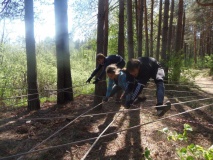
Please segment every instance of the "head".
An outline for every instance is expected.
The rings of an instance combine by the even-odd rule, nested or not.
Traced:
[[[128,61],[127,64],[127,70],[133,77],[137,77],[139,73],[140,65],[141,64],[139,60],[137,59],[132,59]]]
[[[96,57],[96,59],[98,63],[99,64],[103,64],[104,62],[105,57],[102,53],[98,53]]]
[[[107,76],[111,79],[115,79],[118,75],[120,73],[120,69],[118,68],[117,67],[115,64],[111,64],[113,65],[109,65],[106,69],[106,72]]]

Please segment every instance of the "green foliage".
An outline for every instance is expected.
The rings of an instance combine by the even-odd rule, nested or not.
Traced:
[[[213,158],[213,146],[207,149],[205,149],[201,146],[200,145],[196,145],[192,143],[193,144],[188,145],[185,147],[184,147],[177,149],[177,155],[179,156],[180,160],[195,160],[199,159],[212,160]],[[187,141],[187,132],[189,131],[193,131],[192,127],[188,124],[184,124],[184,128],[183,133],[178,133],[174,131],[174,132],[168,130],[170,129],[166,128],[164,128],[160,131],[166,134],[168,140],[179,141]]]
[[[144,154],[145,158],[145,160],[152,160],[152,158],[150,156],[150,151],[146,146]]]
[[[26,104],[27,97],[18,97],[19,96],[27,95],[27,73],[26,68],[27,68],[25,51],[21,47],[17,46],[10,46],[5,45],[0,47],[0,103],[3,98],[5,106],[12,105],[18,106],[21,105]],[[48,101],[52,101],[56,100],[56,92],[50,91],[57,89],[57,67],[54,42],[53,44],[50,40],[37,44],[36,49],[37,71],[38,89],[40,96],[42,102]],[[73,86],[79,86],[85,83],[86,80],[90,75],[96,64],[95,61],[95,52],[91,49],[83,45],[77,50],[71,47],[71,70]],[[90,85],[81,87],[73,87],[75,97],[80,94],[91,93],[94,91],[94,85]],[[17,97],[17,98],[6,99],[10,97]]]

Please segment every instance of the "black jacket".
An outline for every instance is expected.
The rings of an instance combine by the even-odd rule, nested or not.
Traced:
[[[101,79],[105,72],[107,66],[112,65],[110,64],[114,64],[118,65],[117,64],[122,62],[123,61],[124,61],[122,57],[119,55],[111,55],[107,56],[104,60],[104,64],[102,65],[103,64],[99,64],[97,68],[95,69],[91,75],[91,78],[93,78],[98,72],[102,67],[103,69],[99,77],[99,79]]]
[[[127,78],[127,82],[128,84],[126,90],[127,93],[131,91],[133,88],[135,83],[137,84],[135,88],[134,92],[131,98],[131,100],[135,100],[149,80],[151,78],[156,79],[156,75],[158,71],[158,68],[161,68],[161,66],[157,60],[151,57],[140,57],[138,58],[141,64],[140,65],[139,72],[138,76],[134,78],[134,77],[129,74],[128,74]]]

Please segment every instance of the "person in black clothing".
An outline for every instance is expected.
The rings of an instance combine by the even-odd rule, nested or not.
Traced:
[[[122,69],[125,65],[125,62],[123,58],[119,55],[110,55],[106,57],[101,53],[97,54],[97,55],[96,59],[99,65],[98,66],[92,73],[91,75],[86,82],[86,83],[90,83],[90,82],[92,79],[98,72],[102,67],[103,69],[99,77],[95,79],[94,84],[99,82],[104,74],[107,66],[112,65],[110,64],[115,64],[118,68]]]
[[[138,102],[138,95],[140,94],[144,87],[146,85],[150,78],[154,79],[157,88],[156,92],[157,98],[157,106],[159,105],[163,105],[164,97],[164,84],[163,80],[165,75],[163,69],[160,64],[156,59],[149,57],[140,57],[137,59],[133,59],[127,62],[127,72],[129,73],[127,77],[127,83],[128,83],[127,87],[125,91],[125,95],[130,93],[133,91],[132,95],[130,100],[126,102],[125,107],[129,108],[132,103],[137,100]],[[171,107],[171,103],[167,102],[165,106],[160,107],[156,107],[158,116],[163,116]]]

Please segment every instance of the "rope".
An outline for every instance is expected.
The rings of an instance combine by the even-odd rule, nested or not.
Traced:
[[[32,151],[39,146],[44,143],[51,138],[57,134],[64,129],[70,125],[79,118],[85,114],[96,108],[102,104],[104,103],[102,102],[92,108],[90,109],[78,116],[73,120],[60,129],[50,136],[41,142],[39,143],[31,149],[29,149],[31,150],[27,152],[30,152]],[[18,160],[19,160],[23,157],[19,157],[21,158],[18,158]]]
[[[143,108],[136,108],[134,109],[127,109],[120,111],[114,111],[102,113],[95,114],[83,115],[82,114],[81,118],[88,117],[98,116],[110,114],[114,114],[119,112],[123,112],[125,113],[133,111],[141,110]],[[68,116],[64,117],[56,117],[44,118],[46,117],[42,118],[32,118],[22,119],[18,119],[19,121],[36,120],[46,120],[59,119],[74,118],[74,116]],[[170,104],[172,105],[176,105],[188,103],[193,102],[200,101],[209,100],[207,99],[212,99],[213,97],[209,98],[198,99],[187,101]],[[151,106],[151,108],[163,107],[167,105],[160,105],[158,106]],[[183,96],[182,98],[184,98]],[[176,99],[175,97],[174,99]],[[134,104],[133,106],[135,106]],[[114,101],[113,102],[114,104]]]
[[[178,118],[171,118],[172,120],[180,122],[184,122],[196,124],[200,124],[213,127],[213,124],[208,123],[200,121],[184,120],[186,119]]]
[[[205,105],[202,106],[197,108],[188,110],[180,113],[175,114],[165,117],[152,121],[148,122],[138,125],[136,125],[132,127],[114,132],[106,134],[101,136],[101,138],[110,136],[116,134],[129,130],[130,130],[146,125],[158,122],[169,118],[181,115],[187,113],[204,108],[210,106],[212,106],[213,104],[212,102],[211,104]],[[0,158],[0,160],[3,160],[16,157],[26,155],[32,153],[41,152],[39,151],[44,151],[48,150],[53,149],[64,147],[70,145],[81,143],[89,141],[94,140],[99,137],[92,137],[94,138],[90,138],[78,141],[68,143],[54,146],[49,147],[41,149],[31,151],[27,152],[20,153],[18,154],[5,157]]]
[[[121,113],[120,113],[115,117],[114,118],[110,123],[102,132],[97,138],[90,148],[89,149],[81,159],[81,160],[85,160],[85,159],[95,145],[101,137],[107,130],[114,122]]]

